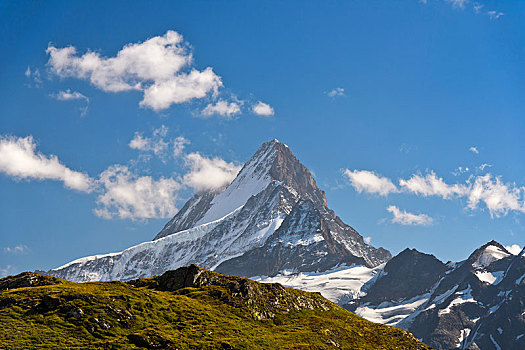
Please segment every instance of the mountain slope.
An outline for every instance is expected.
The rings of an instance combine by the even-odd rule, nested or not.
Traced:
[[[131,281],[127,283],[116,282],[76,283],[31,273],[26,273],[0,279],[0,348],[5,349],[50,348],[175,349],[206,348],[234,349],[284,349],[299,348],[334,349],[338,348],[357,349],[430,349],[406,331],[366,321],[330,302],[319,295],[283,287],[277,284],[261,284],[247,279],[210,272],[193,265],[150,278]]]
[[[369,320],[396,326],[411,331],[415,336],[436,349],[525,349],[525,260],[523,253],[517,256],[512,255],[499,243],[492,241],[475,250],[465,261],[445,265],[433,256],[424,254],[413,250],[406,250],[390,260],[380,272],[366,284],[361,296],[344,305],[348,309]]]
[[[328,208],[324,192],[318,188],[310,172],[292,153],[288,146],[274,140],[264,144],[244,166],[231,184],[221,191],[196,193],[165,226],[152,242],[145,242],[119,253],[101,255],[79,259],[47,273],[73,281],[127,280],[154,275],[180,266],[196,263],[204,267],[248,277],[261,274],[274,275],[284,269],[299,271],[324,271],[342,263],[349,265],[356,264],[373,267],[385,262],[392,256],[383,248],[377,249],[365,243],[357,231],[345,224]],[[267,259],[272,259],[278,253],[280,258],[270,265]]]

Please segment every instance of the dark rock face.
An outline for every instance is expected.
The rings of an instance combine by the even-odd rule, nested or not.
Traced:
[[[389,258],[389,253],[383,249],[376,249],[365,244],[361,236],[352,228],[344,223],[330,211],[322,207],[318,210],[312,201],[305,199],[298,202],[280,226],[266,242],[263,246],[249,251],[239,257],[228,260],[219,265],[215,270],[227,274],[237,274],[245,276],[256,276],[261,275],[272,276],[284,270],[307,271],[325,271],[339,264],[374,266]],[[336,239],[335,235],[342,239]]]
[[[323,271],[341,264],[361,264],[372,268],[390,259],[390,253],[382,248],[377,249],[365,243],[358,232],[346,224],[327,207],[325,193],[319,189],[309,170],[294,156],[289,148],[275,139],[264,144],[244,166],[231,184],[221,191],[196,193],[165,226],[152,242],[148,242],[129,248],[124,252],[81,259],[47,273],[73,281],[128,280],[150,276],[194,263],[206,268],[249,277],[262,274],[274,275],[283,269],[298,271]]]
[[[407,248],[389,261],[384,268],[380,278],[373,284],[361,301],[380,304],[381,302],[403,298],[408,299],[429,292],[434,284],[444,275],[448,267],[432,255],[425,254],[413,249],[412,250]]]
[[[498,243],[492,241],[475,250],[464,262],[444,264],[432,256],[407,249],[389,261],[382,272],[375,280],[370,282],[367,295],[344,306],[359,313],[367,310],[378,311],[389,317],[390,324],[409,330],[419,339],[436,349],[525,349],[525,259],[522,255],[514,256]],[[403,309],[413,301],[419,301],[418,306],[407,312]],[[395,309],[401,314],[398,319],[387,313]]]

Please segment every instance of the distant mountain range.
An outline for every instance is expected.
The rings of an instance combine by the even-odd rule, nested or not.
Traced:
[[[244,166],[232,183],[222,190],[196,193],[151,241],[129,248],[122,252],[82,258],[45,273],[76,282],[119,280],[125,281],[156,275],[190,264],[198,264],[205,268],[224,273],[248,277],[263,282],[278,282],[287,286],[321,293],[329,299],[369,320],[409,330],[422,341],[436,349],[525,349],[525,254],[513,255],[497,242],[492,241],[478,249],[465,261],[444,263],[431,255],[408,249],[393,257],[387,250],[366,244],[359,233],[340,219],[328,208],[324,192],[318,188],[311,174],[282,142],[274,140],[264,144]]]

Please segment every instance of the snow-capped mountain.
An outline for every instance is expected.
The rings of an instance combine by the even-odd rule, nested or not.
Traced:
[[[231,184],[221,191],[196,193],[165,226],[153,241],[145,242],[121,252],[82,258],[48,272],[53,275],[75,281],[127,280],[160,274],[168,270],[195,263],[205,268],[249,277],[256,275],[273,275],[285,270],[312,272],[328,270],[342,264],[358,264],[371,268],[386,262],[391,256],[389,252],[382,248],[377,249],[365,243],[361,235],[351,227],[342,222],[327,206],[325,193],[319,189],[307,168],[299,162],[288,147],[275,139],[264,144],[244,166]]]
[[[475,250],[465,261],[444,264],[432,255],[425,254],[413,249],[406,249],[386,263],[373,269],[365,267],[347,267],[319,274],[282,274],[272,277],[257,277],[262,282],[276,282],[310,291],[319,291],[326,297],[369,320],[402,328],[408,330],[421,340],[436,349],[525,349],[525,259],[523,250],[520,255],[513,255],[497,242],[492,241]]]
[[[525,249],[518,255],[513,255],[497,242],[492,241],[475,250],[465,261],[444,263],[432,255],[421,253],[414,249],[406,249],[385,264],[372,268],[361,266],[344,267],[321,273],[282,273],[272,277],[261,276],[254,279],[264,282],[276,282],[292,287],[319,292],[329,299],[369,320],[402,328],[411,332],[422,341],[436,349],[525,349]]]

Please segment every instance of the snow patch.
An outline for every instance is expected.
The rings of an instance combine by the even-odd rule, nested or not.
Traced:
[[[257,157],[253,157],[243,168],[235,179],[224,191],[220,193],[211,201],[209,210],[204,215],[195,225],[197,226],[203,224],[216,220],[224,216],[242,206],[247,202],[249,198],[256,195],[265,189],[272,181],[268,173],[276,154],[275,146]]]
[[[489,272],[485,271],[476,271],[475,274],[477,278],[481,281],[494,285],[496,285],[500,283],[504,276],[504,271]]]
[[[509,256],[509,254],[498,247],[493,245],[488,245],[483,251],[476,261],[471,265],[475,268],[485,268],[493,262],[505,258]]]
[[[438,315],[441,316],[450,313],[453,307],[460,304],[472,302],[472,303],[476,303],[476,301],[471,294],[472,290],[470,286],[468,284],[468,288],[464,290],[456,292],[455,294],[460,296],[451,301],[447,307],[441,310],[439,310]]]
[[[460,331],[460,335],[458,339],[458,343],[456,344],[456,348],[462,348],[463,343],[468,337],[471,331],[471,329],[467,328],[465,328]]]
[[[370,321],[393,326],[397,324],[412,314],[420,306],[427,302],[430,297],[430,293],[426,293],[402,302],[384,302],[376,306],[363,305],[355,310],[355,314],[356,314]]]
[[[384,267],[384,263],[372,269],[364,266],[341,267],[321,273],[315,272],[304,272],[298,273],[284,272],[273,277],[261,276],[250,277],[254,280],[265,283],[279,283],[285,286],[299,289],[311,292],[320,292],[324,297],[333,302],[340,304],[345,304],[354,299],[364,294],[361,290],[362,286],[380,271]]]

